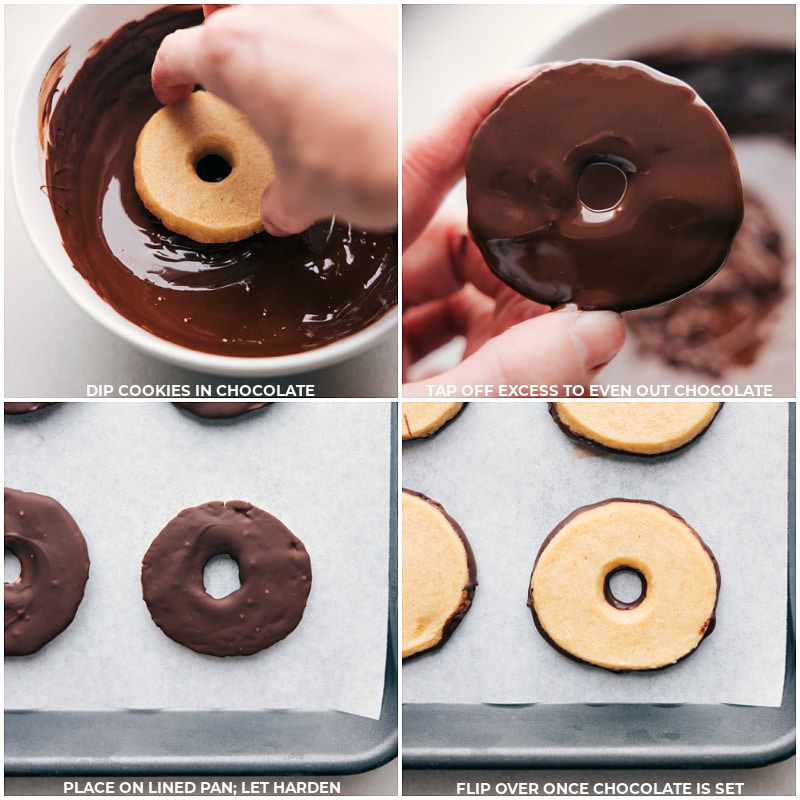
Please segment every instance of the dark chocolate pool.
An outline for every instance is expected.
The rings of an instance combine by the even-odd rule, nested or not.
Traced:
[[[280,239],[263,233],[234,244],[202,245],[169,231],[143,207],[134,187],[133,162],[135,143],[142,126],[160,106],[150,87],[150,69],[160,41],[171,31],[201,23],[202,12],[198,7],[172,6],[125,25],[95,47],[67,89],[60,92],[59,83],[68,52],[56,58],[40,90],[40,142],[46,151],[46,190],[67,253],[76,269],[100,297],[127,319],[159,337],[196,351],[235,357],[260,357],[292,354],[324,346],[355,333],[379,319],[397,303],[397,232],[367,233],[333,221],[319,223],[300,235]]]

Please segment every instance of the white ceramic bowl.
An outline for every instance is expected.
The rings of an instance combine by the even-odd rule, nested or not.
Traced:
[[[532,53],[532,61],[565,60],[579,58],[618,58],[632,53],[640,48],[681,43],[694,34],[707,38],[743,40],[753,43],[757,42],[795,45],[795,5],[724,4],[685,4],[673,5],[621,4],[612,6],[578,25],[538,53]]]
[[[374,346],[397,330],[398,313],[396,307],[367,327],[341,340],[320,348],[290,355],[250,358],[221,356],[191,350],[153,335],[126,319],[99,297],[73,266],[61,243],[61,236],[52,213],[49,200],[43,191],[45,160],[38,141],[38,95],[43,78],[58,55],[68,48],[67,61],[58,89],[66,88],[95,44],[112,34],[124,24],[158,9],[160,5],[104,5],[80,5],[66,15],[42,49],[22,90],[12,132],[11,149],[12,180],[21,216],[33,243],[49,270],[69,296],[96,321],[131,344],[158,358],[180,366],[204,372],[243,377],[287,375],[321,368],[352,357]]]

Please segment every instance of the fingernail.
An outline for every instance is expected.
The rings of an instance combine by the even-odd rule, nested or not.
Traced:
[[[620,349],[624,341],[624,328],[621,318],[617,313],[610,311],[586,311],[577,313],[577,318],[572,327],[572,334],[575,345],[587,369],[595,369],[608,363]]]

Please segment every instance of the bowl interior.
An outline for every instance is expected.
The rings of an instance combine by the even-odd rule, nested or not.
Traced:
[[[53,216],[45,184],[45,157],[39,143],[46,140],[46,128],[42,139],[39,129],[39,95],[43,80],[59,55],[65,53],[65,63],[53,101],[57,102],[61,91],[67,87],[97,43],[110,36],[125,23],[141,18],[162,6],[158,5],[104,5],[80,5],[66,16],[42,49],[22,90],[12,132],[12,179],[21,216],[35,247],[51,273],[71,298],[96,321],[131,344],[161,359],[186,368],[219,374],[246,376],[286,375],[316,369],[351,357],[369,348],[397,329],[397,309],[392,309],[367,327],[343,339],[316,349],[288,355],[248,358],[220,356],[191,350],[153,335],[125,318],[99,297],[73,266],[62,245],[60,232]]]

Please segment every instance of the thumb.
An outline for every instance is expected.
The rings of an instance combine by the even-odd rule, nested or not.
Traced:
[[[488,341],[478,350],[451,369],[432,378],[404,385],[404,397],[431,397],[433,387],[440,385],[455,385],[459,394],[464,394],[464,388],[479,385],[527,385],[556,386],[560,395],[565,385],[584,385],[615,356],[624,343],[625,331],[621,316],[611,311],[586,311],[558,310],[521,322]]]
[[[320,217],[298,207],[296,200],[284,190],[282,181],[277,176],[274,181],[265,189],[261,197],[260,212],[261,219],[266,231],[273,236],[285,236],[302,232],[316,222]]]

